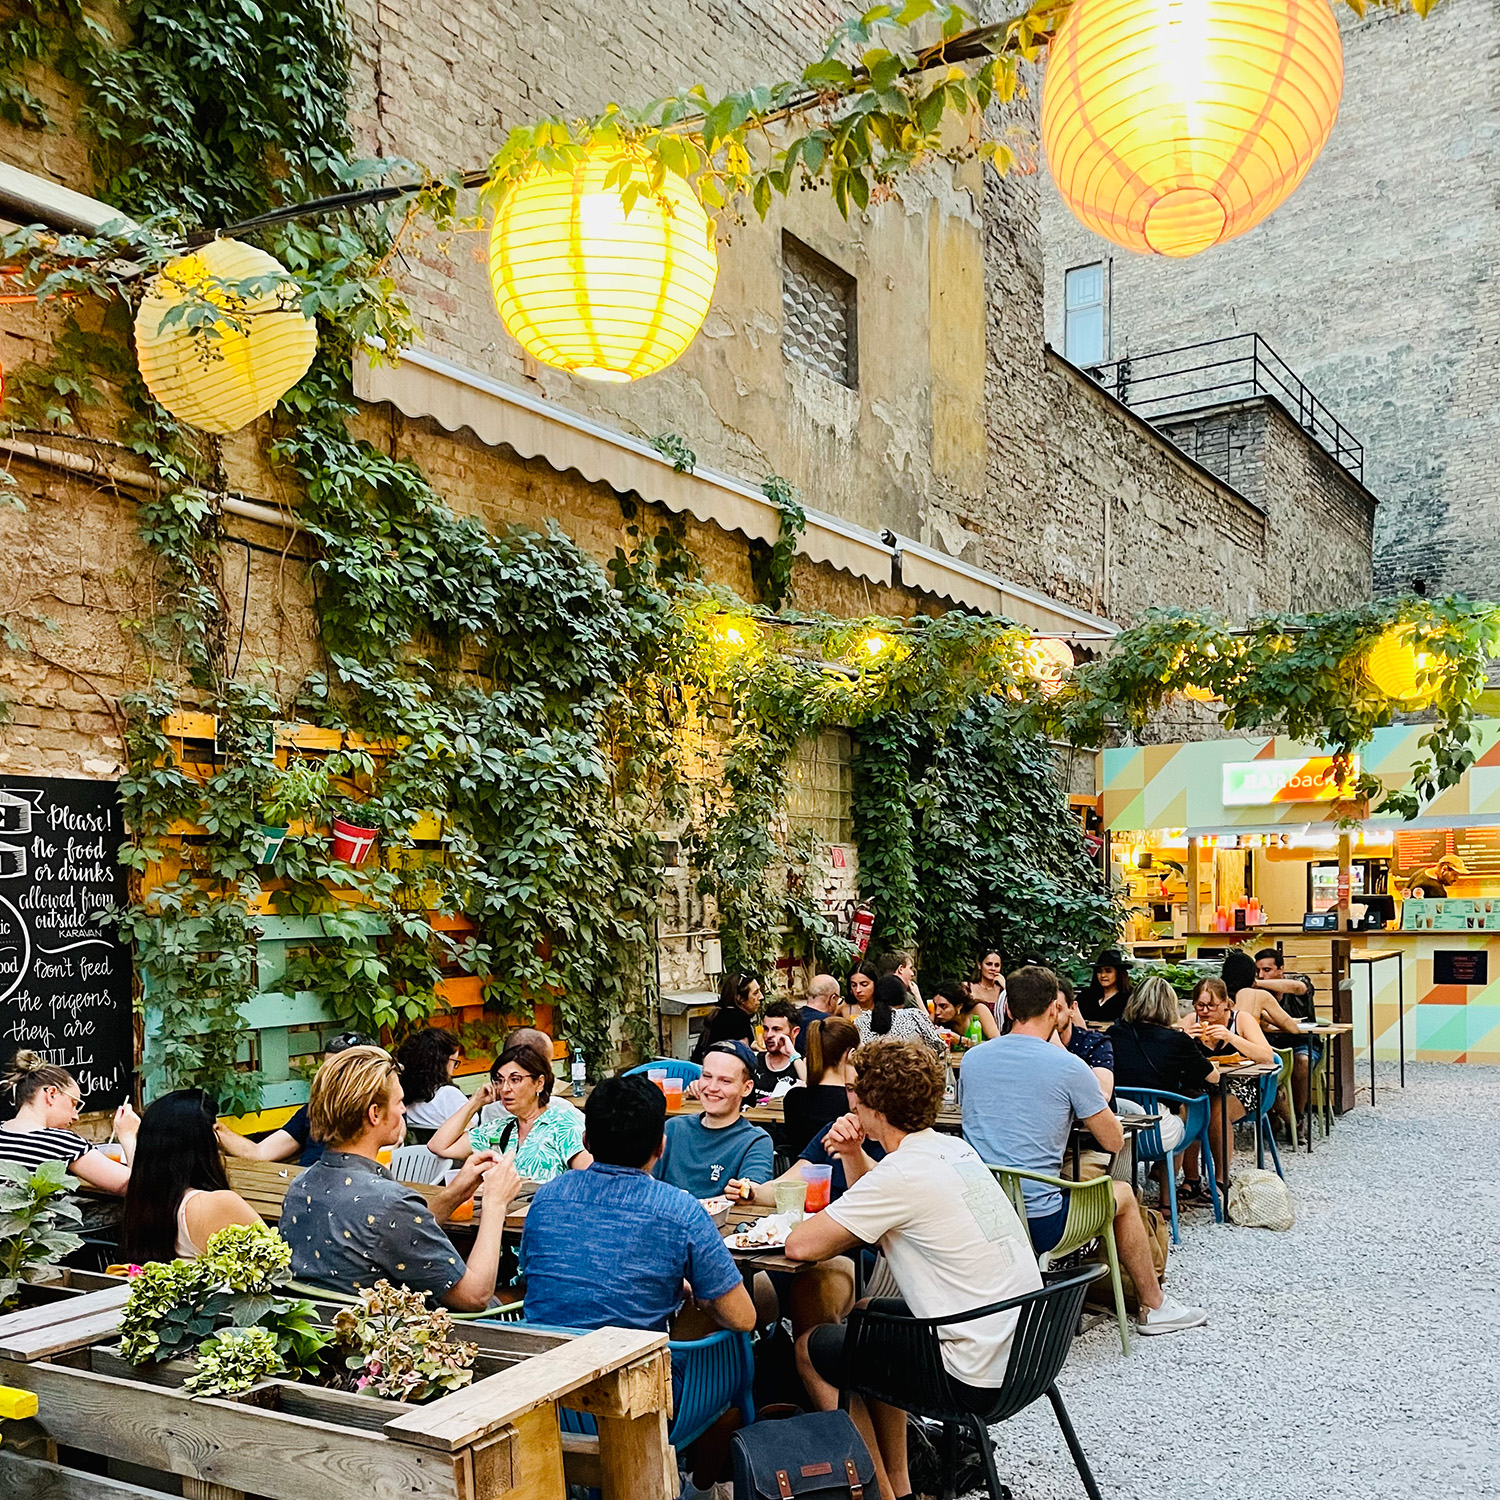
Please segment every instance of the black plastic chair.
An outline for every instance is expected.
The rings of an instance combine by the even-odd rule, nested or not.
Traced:
[[[957,1460],[957,1436],[964,1429],[976,1440],[984,1464],[991,1500],[1002,1500],[1006,1492],[999,1478],[988,1426],[1010,1418],[1045,1394],[1049,1399],[1089,1500],[1102,1499],[1055,1383],[1066,1359],[1088,1286],[1106,1271],[1097,1265],[1044,1286],[1041,1290],[963,1313],[930,1319],[918,1319],[872,1307],[856,1308],[849,1317],[844,1349],[844,1368],[858,1373],[854,1384],[839,1395],[843,1406],[856,1393],[942,1424],[944,1430],[942,1483],[938,1500],[951,1500]],[[953,1386],[942,1360],[938,1330],[1013,1310],[1019,1313],[1003,1385],[995,1390],[993,1402],[977,1412]]]

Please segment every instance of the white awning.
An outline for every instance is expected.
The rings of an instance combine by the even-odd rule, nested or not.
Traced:
[[[508,447],[524,458],[539,458],[558,471],[575,471],[585,478],[768,544],[779,536],[780,514],[758,489],[728,475],[704,468],[682,474],[646,441],[610,428],[556,404],[426,352],[409,349],[396,365],[355,361],[355,395],[367,402],[389,402],[409,418],[431,418],[449,432],[467,428],[486,444]],[[806,528],[797,545],[799,554],[883,586],[892,582],[894,558],[899,554],[904,585],[989,614],[1003,615],[1035,629],[1055,633],[1116,634],[1115,623],[1003,580],[993,574],[921,544],[897,538],[893,548],[872,531],[809,507]]]

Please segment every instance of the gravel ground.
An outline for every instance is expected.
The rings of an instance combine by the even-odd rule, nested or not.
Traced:
[[[1399,1091],[1394,1064],[1381,1068],[1378,1104],[1342,1116],[1329,1143],[1317,1138],[1313,1155],[1283,1156],[1299,1222],[1287,1233],[1215,1225],[1207,1209],[1195,1210],[1169,1263],[1168,1287],[1178,1299],[1207,1307],[1208,1328],[1134,1342],[1132,1355],[1122,1357],[1112,1320],[1077,1341],[1058,1383],[1105,1500],[1401,1500],[1500,1497],[1500,1069],[1463,1065],[1408,1065],[1406,1090]],[[999,1470],[1018,1500],[1079,1500],[1083,1492],[1045,1399],[997,1429]]]

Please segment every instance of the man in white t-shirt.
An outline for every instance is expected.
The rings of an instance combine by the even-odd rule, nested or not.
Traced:
[[[961,1313],[1039,1289],[1042,1284],[1027,1234],[1010,1201],[975,1151],[962,1140],[933,1130],[946,1083],[944,1065],[921,1043],[887,1040],[869,1043],[854,1051],[856,1113],[834,1122],[824,1146],[842,1160],[848,1187],[838,1201],[795,1227],[787,1240],[786,1256],[793,1261],[821,1261],[865,1244],[880,1245],[911,1315],[926,1319]],[[939,1330],[943,1360],[956,1392],[980,1410],[1003,1381],[1018,1314],[1005,1313]],[[912,1493],[906,1458],[906,1413],[880,1403],[855,1401],[850,1407],[875,1457],[882,1497],[904,1497]],[[840,1387],[851,1383],[844,1362],[845,1325],[824,1324],[798,1343],[798,1366],[810,1395],[824,1410],[836,1407]],[[887,1153],[877,1164],[864,1150],[865,1139],[877,1142]]]

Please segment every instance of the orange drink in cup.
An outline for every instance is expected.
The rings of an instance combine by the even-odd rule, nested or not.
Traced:
[[[656,1068],[648,1070],[648,1079],[666,1094],[669,1080],[667,1070]]]
[[[377,1160],[381,1165],[390,1166],[393,1158],[393,1147],[387,1146],[377,1150]]]
[[[684,1092],[684,1081],[679,1077],[669,1077],[663,1080],[661,1086],[664,1092],[667,1106],[669,1112],[682,1107]]]
[[[471,1197],[453,1208],[449,1216],[450,1222],[465,1222],[472,1221],[474,1213],[474,1199]]]
[[[818,1212],[827,1207],[831,1200],[831,1185],[832,1165],[817,1165],[805,1162],[801,1165],[800,1174],[807,1185],[805,1212],[811,1214]]]

